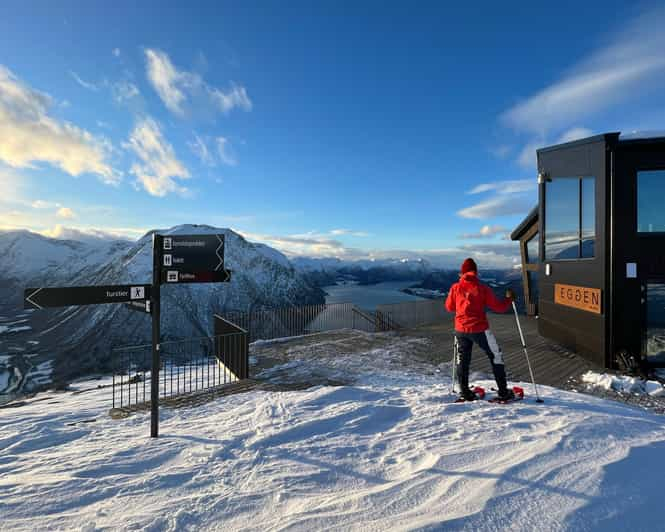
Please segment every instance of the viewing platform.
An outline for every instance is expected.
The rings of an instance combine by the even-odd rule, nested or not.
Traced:
[[[603,372],[603,368],[539,335],[537,317],[520,315],[520,320],[536,383],[562,388],[571,381],[576,379],[589,370]],[[506,371],[509,381],[531,382],[531,378],[513,312],[504,314],[488,314],[490,327],[496,337],[504,356]],[[453,316],[445,323],[421,327],[404,333],[428,338],[449,360],[452,356]],[[488,358],[482,350],[474,345],[471,370],[492,375],[492,370]]]
[[[453,318],[451,314],[435,324],[380,333],[371,333],[346,329],[252,344],[249,350],[256,365],[251,368],[252,376],[277,365],[299,360],[332,360],[337,357],[388,349],[401,354],[399,361],[407,370],[434,371],[439,364],[451,363],[453,355]],[[603,371],[602,368],[540,336],[537,330],[537,318],[521,315],[520,319],[536,382],[544,385],[563,387],[577,379],[588,370]],[[503,352],[508,377],[510,381],[532,382],[513,313],[488,315],[491,327]],[[492,376],[492,371],[488,358],[482,350],[474,346],[471,370]],[[344,367],[339,363],[339,380],[344,382]],[[349,379],[354,368],[348,368]],[[288,378],[296,379],[296,373]]]

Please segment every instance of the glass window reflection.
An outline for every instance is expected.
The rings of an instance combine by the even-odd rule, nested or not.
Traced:
[[[559,260],[585,258],[593,258],[595,251],[595,177],[560,177],[553,179],[546,184],[545,195],[545,260]]]
[[[539,236],[537,232],[532,238],[528,240],[526,245],[527,247],[527,263],[534,264],[539,262],[539,253],[538,249],[539,245]]]
[[[665,210],[663,207],[663,198],[665,198],[665,170],[655,170],[653,171],[640,171],[637,175],[637,228],[638,232],[665,232]]]

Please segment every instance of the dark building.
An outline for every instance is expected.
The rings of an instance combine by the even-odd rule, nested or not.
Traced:
[[[539,194],[539,204],[512,233],[511,238],[520,241],[524,289],[528,313],[537,314],[540,334],[557,342],[606,367],[630,363],[631,357],[643,367],[665,367],[665,133],[659,136],[644,136],[609,133],[537,150]]]

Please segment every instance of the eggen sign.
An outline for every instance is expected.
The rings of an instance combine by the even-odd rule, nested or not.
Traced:
[[[554,299],[556,304],[562,305],[598,314],[601,314],[601,289],[555,283],[555,297]]]

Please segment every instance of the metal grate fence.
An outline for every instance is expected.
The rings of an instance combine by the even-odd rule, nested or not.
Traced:
[[[159,376],[159,387],[160,399],[165,399],[222,386],[247,378],[249,372],[247,337],[245,332],[234,333],[176,341],[161,342],[160,347],[161,364]],[[152,345],[143,345],[114,348],[112,354],[115,366],[112,383],[113,393],[113,408],[129,408],[150,402]]]
[[[448,320],[442,301],[437,300],[425,300],[378,306],[375,312],[366,312],[349,303],[224,312],[215,316],[215,336],[160,343],[161,367],[159,377],[160,398],[170,398],[221,386],[249,378],[249,342],[253,341],[298,336],[341,329],[351,329],[374,332],[413,328]],[[152,346],[148,344],[114,349],[112,355],[116,368],[113,375],[113,408],[125,408],[147,403],[150,399]]]
[[[342,303],[338,304],[327,304],[286,307],[274,309],[259,309],[247,311],[231,311],[219,313],[224,319],[235,324],[248,332],[250,342],[258,340],[268,340],[277,338],[299,336],[314,333],[349,328],[359,328],[374,331],[374,324],[372,319],[364,319],[352,303]]]
[[[381,330],[391,330],[403,328],[413,328],[436,323],[440,323],[450,318],[444,307],[443,301],[439,300],[424,300],[420,301],[411,301],[394,304],[379,305],[376,312],[377,316],[377,322],[382,326]]]

